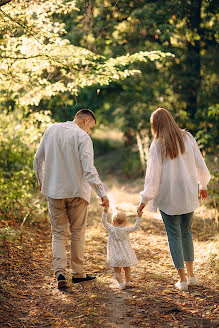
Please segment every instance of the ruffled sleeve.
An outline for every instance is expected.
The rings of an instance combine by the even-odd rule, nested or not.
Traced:
[[[134,225],[130,227],[125,227],[124,230],[128,233],[134,232],[135,231],[139,229],[142,219],[141,217],[137,217],[136,220],[135,225]]]
[[[141,198],[141,202],[145,204],[150,200],[154,199],[158,194],[160,185],[161,176],[162,162],[161,155],[158,143],[155,139],[151,145],[148,157],[145,179],[145,181],[144,190],[140,192]]]
[[[207,185],[210,180],[211,176],[207,167],[204,160],[197,143],[193,136],[189,133],[188,133],[191,139],[192,143],[195,161],[196,166],[197,178],[200,188],[200,190],[207,190]]]
[[[107,213],[106,215],[103,211],[102,218],[102,223],[106,230],[109,231],[114,227],[109,223],[107,221]]]

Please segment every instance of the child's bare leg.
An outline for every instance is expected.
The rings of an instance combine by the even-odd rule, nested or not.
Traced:
[[[125,272],[125,280],[126,284],[128,282],[130,282],[131,278],[131,268],[129,267],[125,267],[123,268]]]
[[[114,271],[115,277],[118,282],[118,283],[122,283],[123,281],[123,279],[121,273],[121,268],[119,267],[114,267]]]

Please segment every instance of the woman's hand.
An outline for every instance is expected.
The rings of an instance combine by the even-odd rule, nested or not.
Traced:
[[[142,217],[143,212],[139,210],[137,210],[137,213],[138,217]]]
[[[207,190],[200,190],[200,196],[202,200],[206,200],[208,195]]]
[[[145,206],[145,204],[144,203],[140,203],[137,208],[138,217],[139,216],[141,217],[142,215],[143,209]],[[140,215],[138,214],[142,214]]]

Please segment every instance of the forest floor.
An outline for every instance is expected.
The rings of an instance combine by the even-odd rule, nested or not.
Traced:
[[[6,240],[1,244],[0,303],[0,327],[27,328],[67,327],[76,328],[106,328],[150,327],[159,328],[180,327],[215,328],[219,326],[219,295],[217,285],[219,273],[218,262],[218,243],[216,217],[217,213],[215,209],[202,205],[195,213],[193,228],[193,232],[195,251],[195,272],[200,282],[200,286],[190,287],[188,292],[180,292],[174,288],[174,284],[177,280],[177,275],[170,258],[165,231],[159,213],[151,214],[145,208],[141,229],[130,236],[131,241],[139,261],[138,265],[133,268],[133,288],[119,290],[113,276],[113,272],[106,262],[106,250],[107,234],[101,223],[102,208],[99,206],[100,200],[93,194],[89,211],[88,224],[86,232],[86,255],[85,268],[87,272],[98,276],[95,281],[87,285],[72,284],[70,270],[68,272],[69,289],[65,291],[58,291],[57,283],[53,275],[52,263],[50,224],[48,218],[41,218],[30,226],[23,225],[22,233],[18,239],[12,242]],[[135,214],[143,181],[124,181],[122,184],[108,176],[106,181],[111,202],[123,209],[127,212],[132,225],[135,221]],[[18,226],[17,222],[3,221],[1,225],[6,224]]]

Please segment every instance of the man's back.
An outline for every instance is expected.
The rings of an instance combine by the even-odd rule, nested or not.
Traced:
[[[90,186],[86,180],[84,174],[83,161],[84,161],[93,165],[93,147],[92,142],[88,134],[80,128],[79,128],[77,124],[73,122],[66,122],[64,123],[56,123],[54,124],[46,130],[42,143],[42,150],[44,159],[42,181],[42,193],[45,195],[55,199],[59,199],[77,197],[83,198],[89,202],[90,200]],[[38,155],[41,157],[42,153]]]
[[[39,184],[40,190],[47,198],[51,224],[53,259],[53,266],[59,289],[67,288],[65,273],[67,265],[67,255],[65,247],[68,228],[70,228],[71,238],[71,245],[70,260],[72,271],[72,283],[78,283],[84,281],[90,281],[96,278],[84,273],[84,260],[85,230],[87,220],[88,204],[90,202],[91,186],[102,201],[102,206],[109,206],[109,201],[94,164],[93,144],[88,134],[97,122],[94,113],[88,109],[81,109],[76,114],[73,122],[57,123],[54,124],[46,130],[34,158],[34,168]]]

